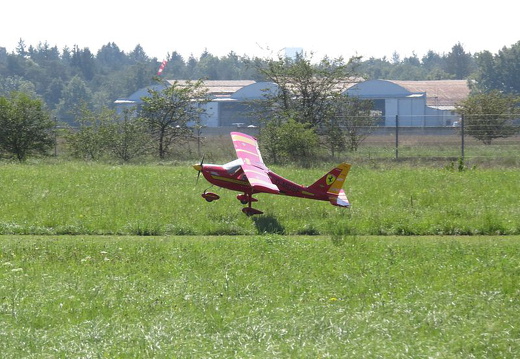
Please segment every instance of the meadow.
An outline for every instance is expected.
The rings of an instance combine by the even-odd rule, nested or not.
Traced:
[[[520,236],[437,236],[431,237],[355,236],[285,236],[269,234],[246,236],[163,236],[159,237],[107,236],[30,236],[8,235],[0,237],[0,350],[4,358],[332,358],[517,358],[520,351],[520,286]]]
[[[520,284],[520,207],[518,203],[520,169],[506,160],[497,165],[468,166],[458,172],[457,163],[444,160],[426,165],[413,161],[374,160],[369,145],[354,160],[345,188],[353,207],[347,210],[322,202],[261,194],[255,206],[266,214],[246,218],[235,192],[212,188],[222,199],[208,204],[200,195],[209,185],[202,179],[196,184],[197,174],[190,161],[165,164],[120,165],[53,160],[0,164],[0,354],[6,358],[145,358],[278,358],[282,357],[313,358],[341,357],[356,358],[515,358],[520,350]],[[336,163],[323,163],[305,169],[293,166],[269,166],[276,172],[302,185],[313,183]],[[209,161],[232,157],[232,149],[225,149],[223,155],[207,155]]]
[[[367,164],[353,165],[344,189],[353,205],[350,209],[337,208],[328,203],[273,195],[259,194],[255,207],[264,211],[265,215],[249,218],[241,213],[242,206],[235,197],[238,193],[216,188],[210,189],[221,195],[221,199],[209,204],[199,195],[210,186],[203,178],[196,184],[197,173],[189,162],[176,165],[116,165],[78,162],[53,162],[30,164],[0,164],[0,234],[60,235],[64,234],[115,235],[254,235],[263,233],[293,235],[478,235],[486,234],[493,235],[520,234],[520,208],[518,201],[520,168],[478,168],[459,171],[440,166],[436,168],[422,166]],[[313,168],[271,167],[274,171],[298,183],[310,185],[332,167],[332,163]]]

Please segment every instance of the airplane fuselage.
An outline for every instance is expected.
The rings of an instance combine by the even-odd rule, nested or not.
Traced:
[[[252,196],[258,193],[267,193],[325,201],[329,201],[333,206],[349,207],[350,204],[342,187],[350,168],[350,164],[342,163],[336,166],[311,185],[303,186],[293,182],[269,170],[265,165],[261,156],[256,138],[249,135],[233,131],[231,135],[234,147],[238,158],[224,165],[204,164],[204,157],[199,164],[192,167],[199,172],[197,180],[201,173],[208,182],[216,186],[235,191],[243,192],[236,197],[243,205],[249,205],[241,210],[249,216],[264,213],[252,207],[252,203],[258,200]],[[206,201],[210,202],[220,199],[219,195],[205,190],[202,196]]]
[[[216,186],[239,192],[243,192],[250,195],[257,193],[263,193],[260,191],[255,191],[251,185],[250,185],[244,172],[241,168],[233,171],[226,168],[226,166],[208,164],[203,167],[202,173],[207,181]],[[269,170],[268,175],[272,183],[276,185],[280,190],[279,194],[288,196],[328,201],[329,197],[324,193],[316,193],[305,186],[300,185],[285,178]]]

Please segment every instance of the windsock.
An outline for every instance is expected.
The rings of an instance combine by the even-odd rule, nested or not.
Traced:
[[[167,60],[164,60],[161,64],[158,70],[157,75],[158,76],[160,76],[162,73],[167,63]]]

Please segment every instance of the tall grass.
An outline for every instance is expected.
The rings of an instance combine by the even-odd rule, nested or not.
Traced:
[[[518,196],[519,170],[479,169],[460,172],[443,169],[400,167],[374,168],[367,166],[353,166],[345,187],[353,208],[347,210],[335,207],[326,202],[259,194],[255,207],[264,211],[265,215],[248,218],[241,213],[242,205],[235,198],[237,192],[214,188],[210,189],[221,195],[221,200],[211,203],[205,202],[199,195],[210,185],[203,179],[195,186],[196,173],[188,163],[182,166],[136,165],[118,166],[69,162],[57,164],[39,164],[33,165],[5,164],[0,167],[0,234],[113,234],[136,235],[222,235],[267,233],[316,235],[321,234],[421,235],[438,234],[520,234]],[[322,168],[306,169],[275,167],[275,171],[299,183],[311,184],[332,166],[323,165]]]
[[[190,237],[0,236],[0,350],[3,358],[45,357],[268,358],[282,357],[429,358],[515,358],[520,350],[518,319],[520,242],[518,237],[481,237],[477,238],[435,237],[413,238],[342,236],[318,237],[263,236]]]

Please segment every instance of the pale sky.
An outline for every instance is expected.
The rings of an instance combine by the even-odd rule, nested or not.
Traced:
[[[454,45],[460,42],[466,52],[474,53],[486,50],[495,53],[520,41],[520,29],[516,2],[509,0],[482,2],[454,0],[441,0],[426,2],[407,0],[322,0],[274,0],[248,1],[240,0],[148,1],[94,0],[80,2],[59,0],[32,0],[20,1],[8,0],[1,6],[0,33],[0,47],[6,47],[8,52],[14,51],[21,38],[27,46],[45,42],[60,49],[77,45],[81,48],[87,47],[95,54],[101,46],[113,41],[121,50],[129,53],[140,43],[148,56],[161,60],[175,50],[186,59],[191,55],[197,58],[205,50],[216,56],[224,56],[233,51],[238,55],[266,57],[292,47],[302,48],[306,52],[313,52],[315,58],[344,56],[345,60],[355,55],[390,59],[395,51],[403,58],[415,54],[420,58],[430,50],[440,54],[448,53]]]

